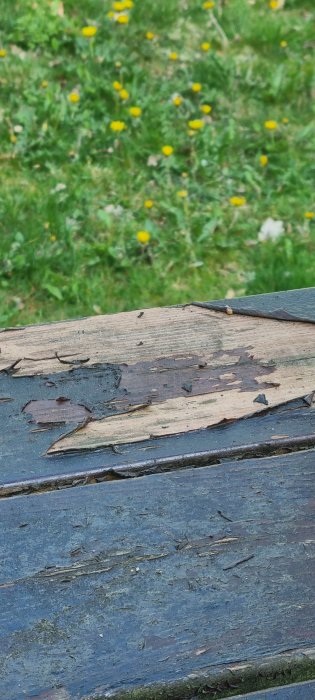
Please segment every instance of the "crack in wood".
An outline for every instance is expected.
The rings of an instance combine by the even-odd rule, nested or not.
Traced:
[[[223,567],[223,571],[227,571],[235,568],[245,563],[254,558],[255,554],[251,554],[225,567]]]
[[[158,560],[169,556],[172,552],[153,554],[134,555],[130,552],[126,552],[108,557],[102,553],[81,562],[74,563],[70,566],[56,567],[49,567],[32,575],[0,584],[0,589],[4,588],[8,588],[25,582],[57,579],[61,582],[68,582],[78,577],[85,576],[91,576],[109,572],[121,566],[133,566],[140,563]]]
[[[185,540],[176,544],[174,549],[164,552],[135,554],[132,550],[128,550],[110,555],[102,552],[92,557],[71,563],[70,565],[60,567],[56,566],[48,567],[32,575],[0,584],[0,588],[8,588],[25,582],[57,579],[61,582],[67,582],[78,577],[85,576],[91,576],[109,572],[119,567],[124,567],[128,566],[133,567],[139,564],[157,560],[190,550],[196,549],[199,556],[217,555],[223,552],[223,548],[238,542],[239,537],[225,536],[221,538],[214,539],[212,535],[196,540]],[[243,560],[224,568],[223,571],[233,568],[253,557],[252,555]],[[81,554],[80,548],[76,553],[70,552],[70,556],[75,556]],[[27,523],[22,526],[26,527]]]

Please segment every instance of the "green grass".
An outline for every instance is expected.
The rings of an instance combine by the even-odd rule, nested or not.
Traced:
[[[305,219],[304,212],[315,211],[314,29],[315,11],[313,0],[287,0],[279,11],[270,10],[268,0],[217,0],[214,11],[203,9],[203,0],[135,0],[126,26],[107,18],[112,4],[107,0],[0,0],[0,46],[8,52],[0,61],[0,181],[0,325],[15,324],[220,297],[230,294],[258,293],[314,285],[315,273],[315,219]],[[258,232],[267,217],[283,220],[285,233],[276,241],[258,242]],[[93,41],[82,36],[81,28],[94,23],[99,28]],[[204,128],[191,134],[187,121],[203,117]],[[131,96],[123,103],[112,82],[119,81]],[[123,120],[128,128],[116,134],[109,127],[113,120]],[[136,235],[140,229],[150,233],[149,245],[140,245]],[[232,196],[246,197],[246,206],[234,207],[229,203]],[[130,105],[143,109],[139,120],[128,114]],[[276,120],[279,128],[269,132],[264,125],[265,120]],[[175,152],[168,158],[161,153],[162,145],[171,145]],[[210,117],[200,113],[200,104],[212,105]],[[76,89],[81,100],[73,105],[67,97]],[[172,95],[179,93],[184,99],[179,107],[173,106]],[[202,83],[201,93],[191,91],[193,81]],[[207,40],[212,48],[204,53],[199,46]],[[268,166],[261,167],[260,155],[268,155]],[[169,51],[177,51],[178,61],[169,60]],[[155,203],[150,210],[143,206],[148,198]],[[146,39],[147,30],[157,35],[153,41]],[[186,199],[176,193],[187,190]]]

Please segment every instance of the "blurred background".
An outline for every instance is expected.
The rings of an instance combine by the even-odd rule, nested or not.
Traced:
[[[315,278],[315,208],[314,31],[315,9],[313,0],[94,0],[0,0],[0,180],[0,325],[11,325],[62,319],[146,307],[312,286]]]

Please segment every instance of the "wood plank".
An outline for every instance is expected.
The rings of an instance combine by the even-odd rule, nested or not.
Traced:
[[[315,681],[298,683],[287,686],[278,687],[251,693],[245,695],[229,696],[230,700],[314,700],[315,696]]]
[[[0,356],[4,374],[9,375],[14,382],[33,373],[34,377],[45,377],[58,391],[57,396],[52,393],[51,405],[36,404],[31,392],[24,408],[35,420],[53,424],[66,416],[70,419],[83,413],[87,418],[85,426],[51,446],[48,453],[90,449],[148,439],[152,436],[172,435],[209,427],[226,420],[236,420],[295,399],[313,391],[315,359],[313,351],[315,330],[313,324],[277,321],[268,319],[233,316],[190,306],[148,310],[142,316],[136,312],[53,325],[4,332]],[[99,383],[95,382],[97,397],[94,402],[89,389],[85,400],[73,406],[69,392],[77,377],[76,370],[84,368],[65,363],[83,362],[85,371],[99,376]],[[106,396],[101,401],[97,387],[102,386]],[[55,407],[60,395],[64,400],[64,406]],[[92,381],[92,375],[85,374],[86,381]],[[4,399],[11,397],[11,391],[3,395]],[[53,416],[47,421],[49,410]]]
[[[166,435],[171,435],[209,427],[219,424],[227,420],[236,420],[263,410],[262,406],[258,411],[253,410],[253,404],[255,396],[252,391],[241,393],[237,390],[225,393],[214,392],[210,394],[205,394],[203,398],[182,397],[165,401],[161,403],[142,405],[135,411],[131,410],[125,414],[119,414],[101,419],[88,422],[81,428],[60,439],[49,448],[48,454],[60,453],[77,450],[88,450],[106,446],[142,441]],[[279,386],[268,391],[268,405],[274,406],[312,391],[314,384],[313,374],[315,367],[315,361],[311,373],[303,379],[296,376],[302,371],[296,370],[291,388],[285,382],[285,373],[283,373]],[[280,380],[280,373],[276,372],[276,378]]]
[[[315,571],[314,532],[314,450],[280,457],[225,463],[224,471],[218,467],[181,471],[24,497],[15,497],[1,501],[0,645],[1,653],[0,695],[7,700],[20,700],[42,693],[62,693],[67,700],[83,700],[122,696],[123,691],[139,690],[138,698],[152,698],[159,688],[174,689],[174,698],[191,697],[196,689],[231,682],[239,688],[246,673],[267,673],[271,669],[295,668],[315,657],[314,577]]]
[[[17,362],[14,373],[29,375],[58,372],[65,370],[65,365],[57,359],[56,353],[64,361],[74,363],[87,360],[86,365],[97,363],[128,364],[141,363],[163,357],[194,357],[202,362],[205,352],[210,354],[221,349],[221,335],[225,327],[224,335],[228,329],[225,316],[220,313],[210,312],[190,306],[135,311],[92,317],[70,322],[63,322],[4,331],[1,335],[0,369],[4,369]],[[244,322],[249,328],[253,322]],[[231,350],[236,349],[233,341]],[[225,346],[229,347],[228,338]]]
[[[89,478],[107,479],[116,476],[130,476],[190,466],[202,466],[232,457],[257,456],[307,448],[315,446],[315,415],[314,404],[309,405],[303,400],[292,402],[252,417],[208,429],[127,444],[95,450],[47,456],[47,452],[52,443],[77,424],[66,421],[77,416],[70,412],[85,405],[94,416],[105,410],[112,411],[112,399],[116,391],[115,375],[111,369],[89,367],[47,376],[20,377],[0,372],[0,396],[12,399],[0,403],[0,495],[73,483],[77,484]],[[25,410],[31,401],[41,407],[43,402],[53,405],[50,416],[44,415],[43,419],[56,418],[56,411],[60,410],[61,423],[47,422],[38,425],[33,415]],[[66,396],[68,401],[57,402],[60,395]]]
[[[296,320],[315,323],[315,288],[304,288],[306,289],[295,290],[243,297],[238,297],[227,300],[218,300],[210,302],[201,302],[201,306],[211,309],[218,310],[224,310],[227,304],[236,313],[247,315],[258,316],[283,320]]]
[[[135,364],[167,357],[196,360],[193,366],[208,361],[215,369],[225,360],[227,365],[236,365],[251,350],[253,355],[259,349],[259,361],[270,362],[270,345],[274,343],[279,357],[290,359],[291,353],[300,348],[303,357],[308,347],[314,329],[312,325],[296,322],[285,323],[270,319],[233,316],[191,305],[176,307],[148,309],[141,312],[135,311],[63,322],[2,331],[0,369],[5,369],[15,365],[15,374],[20,376],[60,372],[65,370],[65,363],[71,366],[81,363],[89,365],[98,363],[123,364]],[[287,344],[289,332],[294,340],[292,350]]]

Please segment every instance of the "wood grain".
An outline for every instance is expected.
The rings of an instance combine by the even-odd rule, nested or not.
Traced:
[[[218,463],[234,456],[240,459],[251,456],[261,456],[310,448],[315,446],[315,408],[301,400],[288,403],[269,412],[211,428],[121,445],[117,448],[109,447],[91,451],[87,450],[47,455],[47,449],[71,426],[60,423],[36,423],[27,411],[30,395],[40,404],[44,397],[50,401],[59,395],[61,386],[74,405],[87,404],[94,415],[100,409],[99,398],[110,404],[116,381],[106,382],[106,373],[102,372],[101,378],[91,369],[76,368],[74,372],[62,374],[52,375],[54,382],[42,376],[17,378],[0,374],[0,385],[10,401],[0,404],[1,437],[0,442],[0,496],[17,493],[26,493],[45,488],[58,488],[63,485],[84,483],[90,479],[105,479],[129,477],[179,469],[185,467],[198,467]],[[50,415],[40,416],[45,418],[55,416],[54,410]]]
[[[35,326],[3,332],[0,337],[1,346],[0,369],[5,369],[16,363],[15,375],[31,375],[65,371],[65,365],[58,360],[57,356],[70,364],[82,361],[87,365],[100,363],[129,364],[168,357],[172,358],[197,357],[215,367],[222,365],[225,359],[227,365],[237,364],[244,349],[257,356],[260,362],[270,362],[274,356],[288,362],[293,357],[302,361],[313,350],[314,325],[295,322],[284,322],[261,318],[230,316],[223,313],[192,306],[146,309],[140,317],[138,311],[88,318],[74,321]]]
[[[1,346],[0,369],[4,369],[18,361],[15,371],[20,375],[31,375],[64,371],[65,366],[57,359],[56,355],[69,362],[89,359],[87,365],[99,363],[130,364],[166,356],[203,355],[209,342],[211,352],[220,349],[220,336],[225,320],[221,313],[211,312],[191,307],[171,307],[167,308],[144,310],[142,317],[137,311],[88,318],[75,321],[35,326],[3,332],[0,337]]]
[[[257,395],[258,388],[254,390],[241,392],[237,389],[224,393],[214,392],[203,396],[171,399],[160,403],[139,406],[138,410],[116,415],[103,419],[89,422],[82,428],[59,440],[49,448],[48,454],[67,451],[93,449],[104,446],[142,441],[155,437],[176,434],[198,429],[207,428],[228,420],[235,420],[265,410],[265,406],[255,404],[254,399]],[[309,393],[314,388],[314,366],[309,367],[303,367],[303,377],[301,377],[301,367],[297,372],[295,367],[288,378],[288,371],[275,370],[274,376],[280,386],[266,391],[269,406],[273,407]]]
[[[59,415],[71,417],[90,414],[91,418],[87,425],[51,445],[48,454],[77,450],[87,450],[105,446],[146,440],[153,436],[172,435],[205,428],[253,414],[311,393],[315,387],[314,380],[315,358],[314,347],[315,329],[312,323],[288,322],[226,314],[201,308],[188,306],[145,310],[143,315],[133,312],[5,332],[1,336],[1,351],[0,360],[3,371],[13,372],[14,381],[23,376],[65,372],[65,362],[71,371],[82,362],[87,371],[99,366],[101,371],[108,369],[119,374],[119,388],[100,414],[94,417],[89,405],[72,408],[69,395],[62,396],[65,401],[64,409]],[[43,414],[43,404],[36,406],[31,394],[28,404],[36,415]],[[45,407],[57,418],[58,410],[52,411],[53,401]],[[46,411],[46,422],[55,422],[48,417]]]
[[[292,670],[312,656],[315,645],[314,588],[315,563],[314,498],[314,451],[285,456],[228,463],[223,466],[178,472],[3,500],[1,504],[0,575],[0,698],[20,700],[60,689],[61,697],[80,700],[122,696],[138,689],[140,698],[167,697],[190,698],[201,688],[228,683],[239,689],[246,673],[276,676],[285,663]]]

